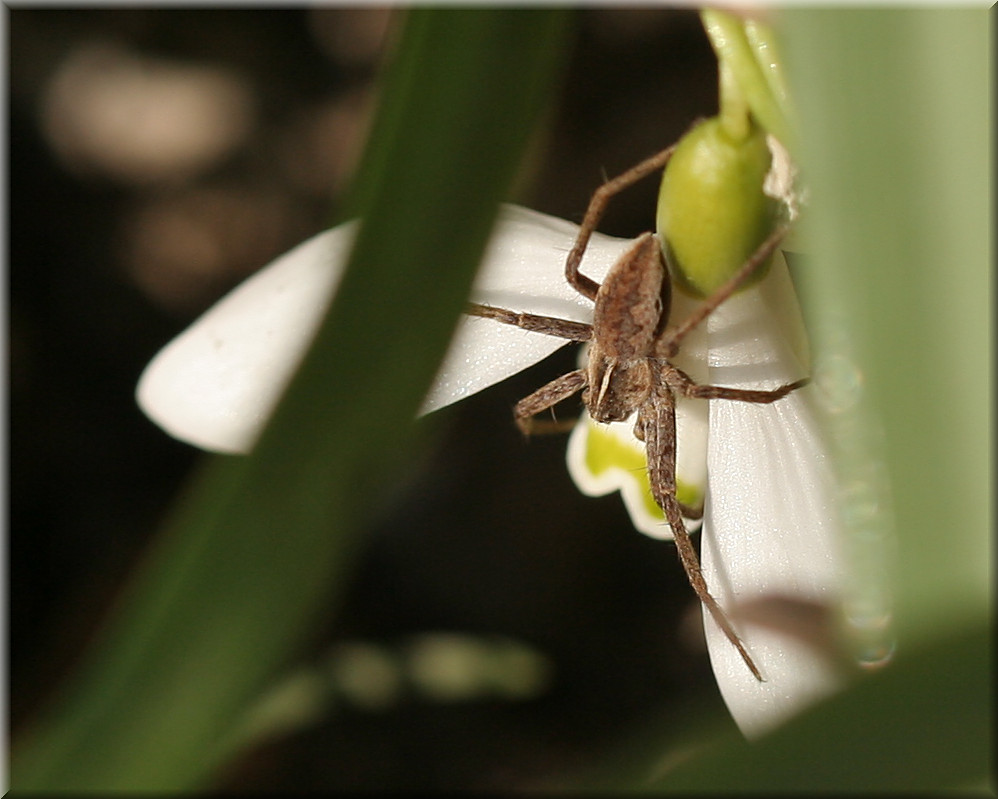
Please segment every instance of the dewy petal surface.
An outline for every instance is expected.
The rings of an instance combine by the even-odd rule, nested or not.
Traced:
[[[208,450],[235,453],[247,452],[254,444],[311,341],[336,290],[358,223],[351,222],[313,237],[268,265],[231,291],[163,349],[146,368],[137,387],[138,404],[151,419],[174,437]],[[564,279],[564,260],[579,228],[569,222],[515,206],[503,206],[471,297],[476,302],[583,321],[591,320],[591,304],[575,292]],[[567,341],[476,318],[463,318],[438,377],[421,410],[426,413],[496,383],[554,352]],[[630,242],[594,234],[582,264],[583,271],[599,281]]]
[[[758,736],[809,704],[834,691],[839,682],[833,654],[807,645],[797,634],[740,622],[735,607],[754,600],[788,599],[836,608],[840,600],[841,568],[838,521],[833,501],[834,479],[813,408],[813,387],[807,386],[768,406],[728,400],[711,400],[708,454],[708,494],[702,536],[702,568],[711,592],[734,621],[766,682],[758,683],[708,613],[703,616],[711,662],[722,694],[739,727],[748,737]],[[710,379],[713,384],[746,388],[773,388],[807,375],[805,340],[799,309],[784,261],[780,257],[763,283],[731,298],[709,317]]]

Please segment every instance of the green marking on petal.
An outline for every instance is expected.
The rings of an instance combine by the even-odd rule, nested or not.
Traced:
[[[593,425],[589,429],[588,445],[586,452],[586,465],[593,474],[600,475],[615,466],[638,475],[645,475],[647,467],[644,453],[629,445],[607,431]]]
[[[610,432],[589,422],[585,454],[585,465],[590,472],[597,477],[615,468],[632,480],[641,488],[642,503],[649,516],[664,520],[664,515],[653,497],[648,477],[647,464],[644,452],[630,445]],[[693,507],[699,506],[703,500],[703,492],[696,486],[677,479],[677,496],[680,502]]]

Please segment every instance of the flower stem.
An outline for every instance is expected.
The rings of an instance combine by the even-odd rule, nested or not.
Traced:
[[[703,9],[701,19],[719,63],[722,124],[731,135],[737,135],[743,124],[740,119],[745,113],[745,106],[758,123],[768,132],[776,136],[792,154],[796,146],[792,134],[785,81],[775,46],[772,28],[755,20],[745,20],[737,16],[714,9]]]

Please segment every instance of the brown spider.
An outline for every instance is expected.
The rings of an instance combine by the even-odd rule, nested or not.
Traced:
[[[675,144],[600,186],[592,197],[575,242],[566,260],[565,275],[569,284],[595,304],[592,325],[470,303],[465,312],[529,330],[574,341],[590,342],[587,367],[562,375],[518,402],[514,411],[517,424],[527,434],[532,429],[535,416],[583,389],[583,401],[591,417],[600,424],[624,420],[636,412],[634,434],[645,443],[651,492],[672,529],[680,560],[695,592],[757,679],[762,681],[761,674],[724,613],[711,594],[702,575],[699,559],[681,517],[700,518],[703,509],[684,506],[676,497],[676,394],[691,398],[736,400],[757,403],[771,403],[809,382],[805,378],[772,390],[748,390],[700,384],[668,361],[678,354],[682,339],[742,285],[773,253],[788,231],[785,225],[777,228],[727,282],[703,302],[680,326],[668,327],[671,304],[671,281],[658,239],[651,232],[643,234],[613,266],[601,285],[579,272],[579,265],[589,240],[611,196],[665,166],[675,148]]]

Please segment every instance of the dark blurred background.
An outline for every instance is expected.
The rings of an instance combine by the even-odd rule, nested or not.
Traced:
[[[384,8],[310,10],[9,10],[9,540],[10,714],[14,735],[73,665],[201,453],[168,437],[140,414],[132,398],[136,379],[150,356],[231,286],[330,221],[363,143],[378,69],[391,47],[393,18]],[[450,632],[488,641],[512,639],[546,667],[516,696],[484,692],[446,700],[410,686],[377,706],[348,702],[249,753],[224,776],[220,787],[236,789],[495,788],[550,784],[603,756],[645,725],[664,723],[695,703],[723,715],[700,636],[698,608],[671,546],[634,532],[618,495],[587,499],[573,487],[564,465],[565,437],[521,438],[510,417],[514,401],[573,366],[575,353],[568,347],[534,368],[425,420],[427,441],[402,481],[389,486],[368,532],[366,554],[335,620],[317,632],[305,662],[350,641],[397,653],[427,633]],[[696,14],[688,10],[580,10],[564,80],[515,201],[578,222],[596,185],[675,140],[696,117],[716,111],[715,64]],[[654,227],[655,180],[648,180],[612,203],[601,229],[629,237]]]

